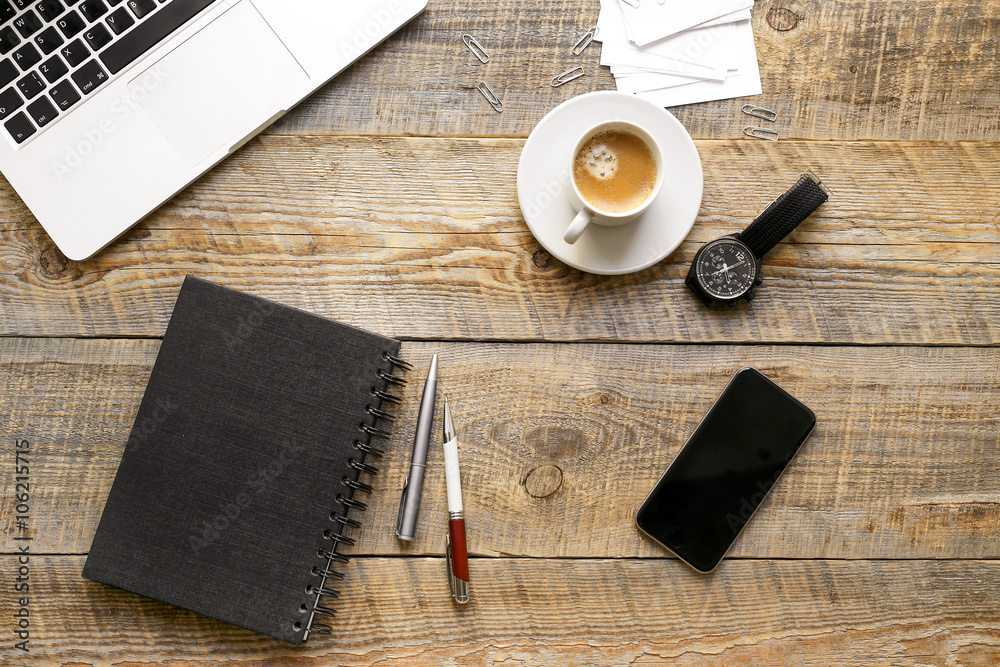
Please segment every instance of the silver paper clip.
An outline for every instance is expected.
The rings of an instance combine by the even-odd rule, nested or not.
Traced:
[[[498,112],[503,112],[503,103],[486,83],[481,81],[477,84],[477,88],[486,99],[494,110]]]
[[[587,30],[587,31],[576,43],[571,50],[574,56],[579,56],[590,44],[596,36],[598,30],[597,26],[593,26]]]
[[[585,71],[583,67],[577,66],[554,77],[551,82],[551,87],[558,87],[585,75]]]
[[[640,6],[640,0],[622,0],[624,3],[634,8],[639,8]]]
[[[462,38],[464,43],[477,58],[482,63],[488,63],[490,60],[490,55],[485,49],[475,38],[468,34],[464,34]]]
[[[779,133],[777,131],[758,127],[748,126],[743,129],[743,133],[747,136],[773,141],[777,141],[779,137]]]
[[[773,122],[777,119],[777,114],[775,111],[761,107],[756,106],[749,104],[744,104],[742,107],[742,112],[747,115],[759,118],[768,121]]]

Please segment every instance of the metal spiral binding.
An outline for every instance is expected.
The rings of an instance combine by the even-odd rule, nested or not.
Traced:
[[[344,477],[342,480],[342,484],[349,487],[349,488],[367,493],[371,493],[373,491],[373,487],[368,484],[352,480],[348,477]]]
[[[383,380],[390,384],[398,386],[405,386],[407,381],[403,379],[381,370],[376,373],[378,377]]]
[[[389,386],[405,386],[408,381],[393,374],[398,369],[405,371],[413,369],[411,365],[393,354],[382,352],[381,359],[389,364],[388,368],[376,370],[376,375],[382,386],[371,387],[371,394],[375,400],[364,409],[372,421],[359,423],[360,436],[353,442],[353,448],[360,453],[358,459],[350,458],[347,463],[355,473],[354,477],[344,476],[341,481],[345,488],[343,493],[336,495],[336,501],[341,507],[331,512],[330,519],[336,526],[324,531],[323,537],[331,542],[328,546],[319,550],[317,556],[325,560],[322,566],[314,566],[311,573],[313,577],[319,577],[319,582],[306,585],[306,593],[314,596],[312,604],[303,603],[300,607],[300,612],[309,614],[307,623],[295,622],[294,626],[296,631],[304,630],[303,641],[307,640],[311,631],[321,635],[332,635],[332,627],[324,623],[314,623],[317,615],[335,617],[335,610],[321,603],[323,598],[334,599],[340,596],[340,591],[329,586],[332,580],[343,580],[344,574],[334,568],[335,563],[348,563],[351,558],[337,551],[341,545],[349,546],[355,544],[355,540],[344,533],[349,528],[361,528],[361,522],[349,516],[350,510],[367,511],[367,504],[354,497],[356,493],[371,493],[374,487],[359,480],[361,474],[376,475],[379,469],[366,461],[366,457],[381,458],[384,452],[371,444],[375,438],[387,439],[391,437],[391,427],[394,416],[385,410],[387,406],[401,404],[401,398],[387,392]]]
[[[371,394],[377,397],[384,402],[390,403],[397,404],[401,403],[401,399],[397,396],[386,393],[383,391],[373,388]]]
[[[367,464],[358,462],[353,459],[348,460],[348,465],[362,472],[368,473],[373,475],[378,473],[378,468]]]
[[[353,444],[354,448],[376,458],[380,458],[384,455],[384,451],[380,449],[372,447],[370,444],[355,440]]]

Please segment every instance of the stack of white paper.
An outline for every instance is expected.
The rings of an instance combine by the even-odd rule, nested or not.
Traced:
[[[602,0],[596,39],[602,42],[601,64],[611,67],[619,91],[632,93],[665,107],[760,94],[762,89],[750,18],[753,0],[700,0],[693,2],[682,0]]]

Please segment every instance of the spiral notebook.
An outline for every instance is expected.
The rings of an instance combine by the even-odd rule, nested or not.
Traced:
[[[399,375],[409,366],[398,357],[399,342],[189,276],[183,283],[83,571],[82,576],[300,645],[311,633],[332,634],[337,582],[349,573],[348,559],[342,552],[363,528],[364,494],[371,493],[370,476],[377,472],[378,440],[388,438],[392,405],[400,401],[391,389],[406,382]]]

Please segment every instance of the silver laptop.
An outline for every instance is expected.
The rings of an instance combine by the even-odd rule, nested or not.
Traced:
[[[79,260],[93,255],[280,117],[425,8],[427,0],[0,0],[0,169],[66,257]]]

